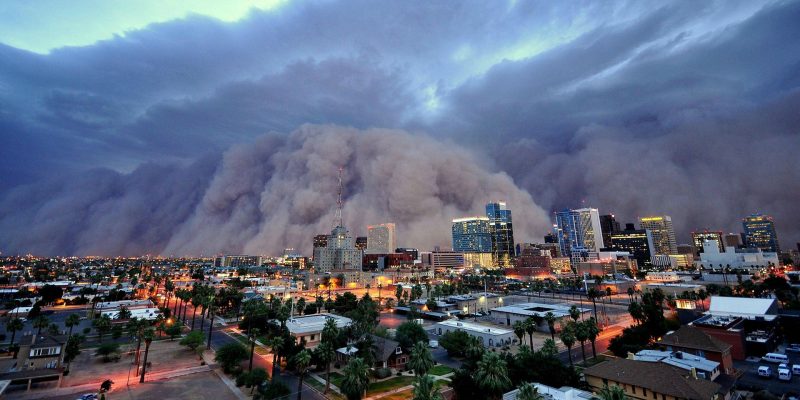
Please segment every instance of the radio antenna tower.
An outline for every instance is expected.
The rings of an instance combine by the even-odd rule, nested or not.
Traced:
[[[343,186],[342,179],[343,167],[339,167],[338,176],[338,190],[337,207],[335,217],[335,227],[343,227],[343,218],[342,213],[343,203],[342,198]]]

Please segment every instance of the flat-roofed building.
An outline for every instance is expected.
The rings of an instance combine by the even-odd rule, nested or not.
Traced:
[[[660,362],[691,372],[693,369],[698,378],[714,381],[720,376],[721,372],[719,362],[706,359],[706,358],[691,354],[678,351],[646,350],[641,350],[634,355],[633,359],[637,361],[654,362]]]
[[[531,383],[537,390],[538,394],[542,396],[542,400],[591,400],[595,398],[592,393],[582,390],[567,386],[557,388],[538,383]],[[515,389],[504,394],[501,400],[517,400],[520,389]]]
[[[307,348],[312,348],[317,346],[321,339],[321,333],[328,319],[333,319],[339,328],[344,328],[352,324],[352,319],[334,314],[324,313],[319,314],[309,315],[295,317],[286,321],[286,326],[290,333],[295,339],[298,344],[304,340]],[[272,323],[278,323],[276,320]]]
[[[503,306],[494,308],[490,311],[490,315],[495,323],[502,325],[511,326],[517,321],[524,321],[531,317],[537,316],[544,318],[547,313],[551,312],[558,320],[570,317],[569,311],[572,305],[535,303],[525,303]],[[549,331],[549,327],[544,320],[536,329],[543,331]],[[590,313],[590,309],[578,307],[581,314],[586,314]]]
[[[477,338],[485,347],[499,347],[512,344],[511,343],[517,338],[512,330],[494,327],[481,324],[455,320],[447,320],[438,323],[433,326],[433,332],[438,335],[443,335],[449,332],[460,331],[465,332],[471,336]]]

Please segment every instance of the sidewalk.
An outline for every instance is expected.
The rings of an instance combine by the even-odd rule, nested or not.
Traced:
[[[250,399],[250,396],[243,393],[240,388],[236,386],[235,382],[228,377],[224,372],[219,369],[214,360],[214,350],[207,350],[202,352],[202,359],[206,362],[206,366],[214,372],[225,384],[229,389],[238,399],[242,400],[246,400]]]

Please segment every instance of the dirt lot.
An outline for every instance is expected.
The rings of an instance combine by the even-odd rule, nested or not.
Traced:
[[[134,356],[135,345],[124,345],[120,348],[123,354],[119,362],[103,362],[101,357],[93,356],[94,349],[84,349],[72,364],[70,374],[63,379],[62,387],[78,385],[101,381],[106,378],[114,380],[116,384],[125,384],[129,371],[131,380],[136,379],[135,372],[131,367]],[[151,345],[147,361],[152,364],[147,373],[154,373],[172,370],[177,370],[200,365],[200,358],[186,348],[179,345],[177,340],[172,342],[168,341],[155,341]],[[128,348],[132,349],[130,354],[125,354]],[[144,344],[142,344],[142,358],[144,355]]]
[[[125,387],[124,383],[105,396],[107,400],[123,399],[128,400],[153,400],[176,399],[211,400],[236,400],[237,398],[214,372],[208,371],[165,380],[150,382],[141,385],[131,386],[130,391]],[[50,398],[54,400],[73,400],[79,397],[78,395]]]

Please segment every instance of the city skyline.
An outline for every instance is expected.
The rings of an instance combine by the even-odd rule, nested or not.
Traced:
[[[308,248],[310,236],[330,231],[338,167],[345,169],[344,223],[356,230],[378,221],[394,221],[406,245],[416,247],[446,246],[450,241],[449,220],[481,212],[487,201],[504,198],[514,211],[514,239],[518,242],[539,241],[552,224],[554,210],[592,206],[625,222],[652,215],[671,215],[678,243],[689,243],[690,232],[706,229],[739,233],[743,217],[758,212],[774,218],[777,238],[786,246],[800,241],[798,137],[800,43],[785,38],[800,35],[800,3],[792,1],[709,3],[667,3],[657,8],[638,2],[600,2],[575,5],[553,2],[464,3],[282,2],[188,2],[164,8],[149,0],[136,5],[88,1],[71,4],[55,0],[29,4],[9,1],[0,6],[0,113],[0,250],[7,254],[196,255],[222,253],[274,253],[286,248]]]

